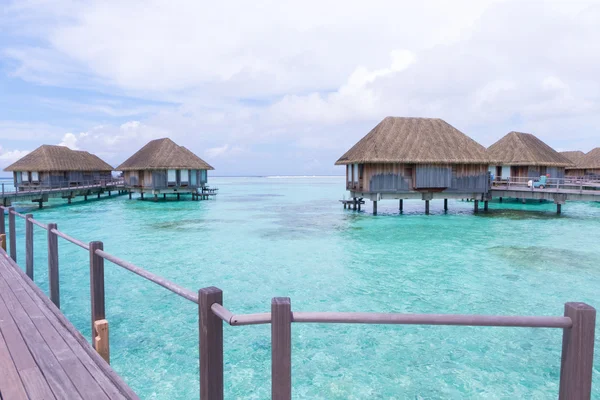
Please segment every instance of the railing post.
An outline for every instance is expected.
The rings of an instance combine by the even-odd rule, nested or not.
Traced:
[[[10,252],[10,256],[15,262],[17,261],[16,242],[16,224],[15,220],[14,207],[9,207],[8,210],[9,220]]]
[[[34,256],[33,258],[34,252],[34,229],[33,224],[31,220],[34,216],[31,214],[26,214],[25,225],[26,235],[26,273],[29,278],[33,280],[34,274]]]
[[[0,234],[4,234],[6,233],[5,222],[5,216],[4,211],[5,213],[5,207],[0,207]]]
[[[199,348],[200,358],[199,362],[200,372],[200,400],[222,400],[224,396],[223,385],[223,321],[213,313],[211,307],[213,303],[222,304],[222,291],[215,287],[208,287],[198,291],[199,319]]]
[[[57,229],[57,224],[53,223],[49,223],[47,226],[48,242],[48,267],[49,289],[51,301],[60,309],[59,273],[58,254],[58,236],[52,232],[53,229]]]
[[[90,285],[91,307],[91,313],[92,343],[95,343],[96,332],[95,323],[97,321],[105,319],[105,299],[104,276],[104,259],[96,254],[96,250],[103,250],[103,243],[99,241],[94,241],[89,243],[90,269]]]
[[[291,303],[289,298],[282,297],[272,298],[271,311],[272,359],[272,400],[290,400],[292,391],[291,380],[291,324],[292,320]]]
[[[592,307],[584,303],[566,303],[564,316],[572,318],[572,327],[563,329],[563,340],[560,379],[559,400],[589,400],[591,396],[594,342],[596,310]]]

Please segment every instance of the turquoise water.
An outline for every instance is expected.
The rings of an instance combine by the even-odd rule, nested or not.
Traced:
[[[378,216],[344,210],[338,202],[345,194],[344,178],[211,178],[211,185],[221,188],[216,201],[146,202],[119,198],[62,205],[65,201],[55,200],[52,207],[30,211],[42,222],[57,222],[59,229],[84,241],[102,240],[107,251],[193,290],[214,285],[224,290],[224,304],[235,313],[268,312],[272,296],[290,296],[295,311],[377,311],[381,312],[561,315],[566,301],[582,301],[599,307],[600,281],[600,204],[591,203],[568,203],[558,217],[553,204],[490,203],[490,212],[473,215],[471,202],[449,201],[450,211],[444,215],[442,201],[432,201],[430,217],[423,214],[423,201],[405,201],[405,215],[398,214],[396,201],[381,201]],[[562,331],[550,329],[294,324],[293,329],[293,388],[294,398],[319,399],[557,398]],[[192,303],[107,262],[106,269],[107,318],[110,324],[112,366],[143,399],[189,399],[198,397],[198,345],[197,310]],[[225,327],[225,398],[270,398],[270,326]],[[84,250],[60,239],[61,309],[88,338],[90,334],[88,255]],[[45,231],[36,228],[35,281],[46,291]],[[600,349],[595,355],[594,398],[600,398]],[[18,218],[19,262],[24,260],[24,223]],[[16,208],[27,212],[28,204]]]

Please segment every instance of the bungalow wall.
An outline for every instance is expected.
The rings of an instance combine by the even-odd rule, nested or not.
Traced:
[[[378,193],[389,193],[432,190],[437,191],[445,191],[477,193],[485,193],[488,189],[489,182],[488,173],[488,164],[467,165],[434,164],[430,165],[422,164],[409,164],[391,163],[389,164],[355,164],[347,166],[346,173],[347,189],[351,190]]]
[[[204,186],[207,182],[207,170],[164,170],[152,170],[130,171],[124,171],[124,177],[125,183],[130,187],[137,187],[146,189],[159,190],[183,188],[198,188]]]
[[[583,169],[569,169],[565,171],[565,176],[568,177],[583,177],[585,174],[585,170]]]
[[[550,178],[565,178],[565,168],[563,167],[530,166],[511,166],[510,177],[513,178],[520,178],[527,179],[538,178],[543,175],[550,175]]]
[[[67,187],[93,183],[98,183],[103,180],[110,180],[112,176],[110,171],[22,171],[18,171],[13,173],[15,184],[18,188],[23,189],[34,188],[38,189]]]

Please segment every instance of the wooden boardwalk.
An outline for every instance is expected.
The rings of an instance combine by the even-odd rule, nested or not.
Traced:
[[[0,247],[0,398],[4,400],[37,399],[138,399],[136,395],[109,366],[49,299],[21,270]]]

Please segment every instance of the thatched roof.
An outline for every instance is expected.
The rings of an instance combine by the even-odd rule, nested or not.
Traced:
[[[556,151],[532,134],[517,132],[511,132],[488,148],[488,153],[490,158],[503,165],[540,166],[561,167],[574,166],[571,161]]]
[[[584,169],[600,169],[600,147],[597,147],[586,154],[581,160],[579,166]]]
[[[98,157],[86,151],[76,151],[64,146],[47,145],[43,145],[38,148],[4,169],[4,171],[53,171],[57,172],[64,171],[113,171],[112,167]]]
[[[565,168],[567,169],[580,169],[580,165],[581,161],[585,155],[585,153],[581,151],[563,151],[559,153],[568,159],[575,165],[571,166]]]
[[[386,117],[337,161],[335,165],[342,165],[356,163],[403,163],[426,164],[488,164],[489,160],[484,147],[441,119],[423,118]]]
[[[148,143],[137,152],[116,168],[118,171],[141,170],[172,169],[199,169],[211,170],[215,169],[186,148],[178,145],[168,138],[152,140]]]

